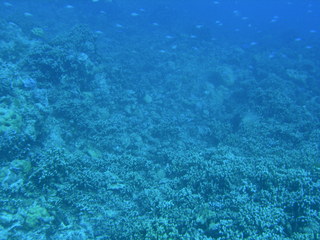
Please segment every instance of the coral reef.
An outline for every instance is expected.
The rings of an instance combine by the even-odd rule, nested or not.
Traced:
[[[319,63],[318,57],[293,47],[286,46],[278,49],[279,55],[304,55],[300,60],[287,57],[271,57],[264,47],[246,48],[209,39],[210,31],[205,29],[201,39],[187,37],[183,34],[169,35],[163,27],[152,24],[158,30],[138,29],[136,23],[129,25],[133,18],[141,20],[136,13],[122,20],[129,26],[106,23],[108,34],[104,35],[89,25],[66,26],[53,18],[48,17],[43,24],[30,16],[19,25],[4,19],[0,21],[0,206],[0,239],[84,239],[173,239],[191,239],[210,240],[245,239],[250,240],[277,239],[285,240],[318,239],[320,226],[320,179],[319,163],[320,115],[319,80],[320,73],[314,62]],[[73,21],[81,23],[87,17],[100,20],[105,13],[96,16],[76,14],[73,7],[69,5],[60,11],[70,11]],[[56,33],[45,26],[49,22],[53,29],[62,29]],[[108,3],[112,9],[118,9],[116,3]]]

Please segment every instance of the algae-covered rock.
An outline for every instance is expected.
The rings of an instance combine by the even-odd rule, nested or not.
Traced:
[[[31,33],[36,36],[39,37],[43,37],[45,33],[44,29],[43,29],[39,27],[35,27],[31,29]]]
[[[0,182],[2,182],[10,172],[9,168],[7,167],[3,167],[1,168],[0,169]]]
[[[22,177],[11,169],[7,167],[4,167],[0,169],[0,183],[1,189],[6,191],[15,192],[20,191],[23,186],[24,182]]]
[[[31,164],[31,162],[26,160],[21,160],[17,159],[11,162],[11,169],[13,169],[22,173],[22,174],[26,174],[29,173],[32,167]]]
[[[25,227],[29,229],[35,228],[40,225],[44,222],[49,222],[50,220],[50,215],[47,210],[46,208],[36,205],[31,207],[30,207],[27,212],[27,214],[25,220]]]
[[[302,84],[306,84],[306,82],[308,78],[308,74],[306,72],[300,71],[296,69],[286,69],[286,73],[288,77],[296,81],[301,84],[302,82]]]
[[[208,82],[209,82],[213,84],[217,87],[217,86],[221,86],[230,87],[234,85],[236,81],[236,75],[234,71],[230,66],[226,65],[220,65],[222,66],[218,66],[212,71],[208,74]]]
[[[6,211],[1,211],[0,214],[0,225],[2,226],[6,226],[10,225],[13,221],[14,219],[14,215]]]
[[[98,159],[102,157],[102,154],[100,150],[99,152],[99,150],[92,147],[90,147],[87,149],[87,153],[90,157],[94,158],[98,158]]]
[[[19,132],[22,125],[22,119],[20,115],[13,110],[15,109],[10,108],[6,108],[2,106],[0,106],[0,133],[10,131],[14,131]]]
[[[143,97],[143,101],[148,104],[152,102],[153,100],[151,95],[147,94]]]

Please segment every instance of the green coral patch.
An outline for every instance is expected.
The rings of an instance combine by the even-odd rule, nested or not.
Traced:
[[[10,108],[0,107],[0,133],[10,131],[15,131],[19,132],[21,130],[22,122],[22,117],[12,109]]]
[[[50,219],[50,215],[48,212],[46,208],[39,206],[36,205],[31,207],[28,210],[27,215],[25,219],[25,227],[30,229],[35,228],[40,224],[43,222],[48,220],[49,217]]]

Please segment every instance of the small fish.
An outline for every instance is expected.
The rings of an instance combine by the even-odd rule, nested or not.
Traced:
[[[34,15],[30,14],[32,13],[26,12],[24,14],[25,17],[32,17]]]
[[[17,27],[17,24],[16,24],[12,22],[8,22],[8,24],[13,26]]]
[[[269,58],[271,59],[275,57],[275,53],[273,52],[269,54],[268,57]]]
[[[238,10],[234,10],[233,13],[235,16],[240,16],[240,11]]]
[[[275,15],[275,17],[274,15],[270,21],[272,23],[277,22],[279,20],[279,16]]]
[[[72,5],[66,5],[65,8],[68,9],[73,9],[75,7]]]
[[[220,20],[216,20],[215,23],[216,24],[219,26],[223,26],[223,24]]]
[[[13,5],[11,3],[7,2],[3,2],[3,5],[7,7],[12,7]]]
[[[130,15],[134,17],[139,16],[139,14],[135,12],[132,12]]]

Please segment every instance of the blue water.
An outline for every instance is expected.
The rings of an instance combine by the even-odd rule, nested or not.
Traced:
[[[0,240],[58,239],[79,240],[140,239],[159,240],[170,239],[211,240],[320,239],[320,45],[320,1],[222,1],[185,1],[65,0],[12,0],[0,2]]]

